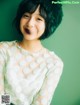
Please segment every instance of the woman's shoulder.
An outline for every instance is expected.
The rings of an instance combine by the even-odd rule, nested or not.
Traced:
[[[53,73],[54,73],[54,69],[56,74],[57,72],[60,76],[61,75],[63,70],[64,64],[62,59],[60,58],[62,57],[60,57],[53,51],[47,49],[47,53],[49,57],[46,59],[46,62],[48,62],[47,66],[48,68],[47,76],[50,72]]]
[[[14,46],[14,42],[16,41],[1,41],[0,44],[0,50],[1,50],[5,51],[9,49],[7,48],[10,48],[13,44]]]
[[[12,45],[15,41],[1,41],[0,44],[0,50],[2,48],[6,48]]]
[[[60,64],[62,67],[63,65],[64,64],[62,58],[61,60],[61,56],[60,58],[53,50],[46,49],[48,55],[51,60],[52,61],[56,63],[56,64]],[[48,58],[48,60],[49,60],[49,59]]]

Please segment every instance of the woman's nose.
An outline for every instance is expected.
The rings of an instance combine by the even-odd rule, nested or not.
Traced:
[[[28,28],[29,27],[30,29],[30,27],[34,27],[35,23],[35,22],[34,18],[30,18],[27,22],[26,24]]]

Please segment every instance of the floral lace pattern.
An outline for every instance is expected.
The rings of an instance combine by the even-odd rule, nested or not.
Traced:
[[[30,53],[30,52],[25,50],[18,45],[17,42],[18,41],[13,41],[9,42],[0,42],[0,97],[5,92],[9,94],[10,94],[11,98],[11,102],[15,104],[16,105],[50,105],[52,98],[58,83],[60,79],[60,77],[62,73],[63,67],[63,63],[61,59],[52,51],[49,51],[49,50],[45,48],[43,49],[39,52],[34,53]],[[0,104],[1,105],[1,102]]]

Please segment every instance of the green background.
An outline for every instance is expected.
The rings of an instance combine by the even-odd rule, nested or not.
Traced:
[[[63,5],[63,9],[64,15],[63,20],[59,27],[58,28],[55,32],[50,38],[43,41],[42,42],[44,46],[50,50],[54,50],[55,53],[60,57],[61,57],[64,63],[64,70],[57,88],[56,89],[51,105],[80,105],[80,44],[79,46],[80,42],[80,4],[65,4]],[[16,12],[18,5],[21,0],[0,0],[0,41],[4,41],[6,40],[10,41],[11,40],[15,40],[17,35],[17,33],[12,26],[12,22],[16,14]],[[68,0],[70,1],[72,0]]]

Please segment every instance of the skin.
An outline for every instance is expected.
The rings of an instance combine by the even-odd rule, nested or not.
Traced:
[[[32,13],[24,13],[20,21],[20,29],[23,35],[23,40],[20,42],[19,43],[20,46],[25,49],[31,52],[35,52],[38,51],[43,48],[43,44],[42,46],[40,39],[39,41],[39,37],[44,33],[45,29],[45,22],[44,18],[40,16],[39,9],[40,6],[38,6],[34,13],[30,14]],[[26,30],[30,31],[29,32],[29,33],[25,31]]]

